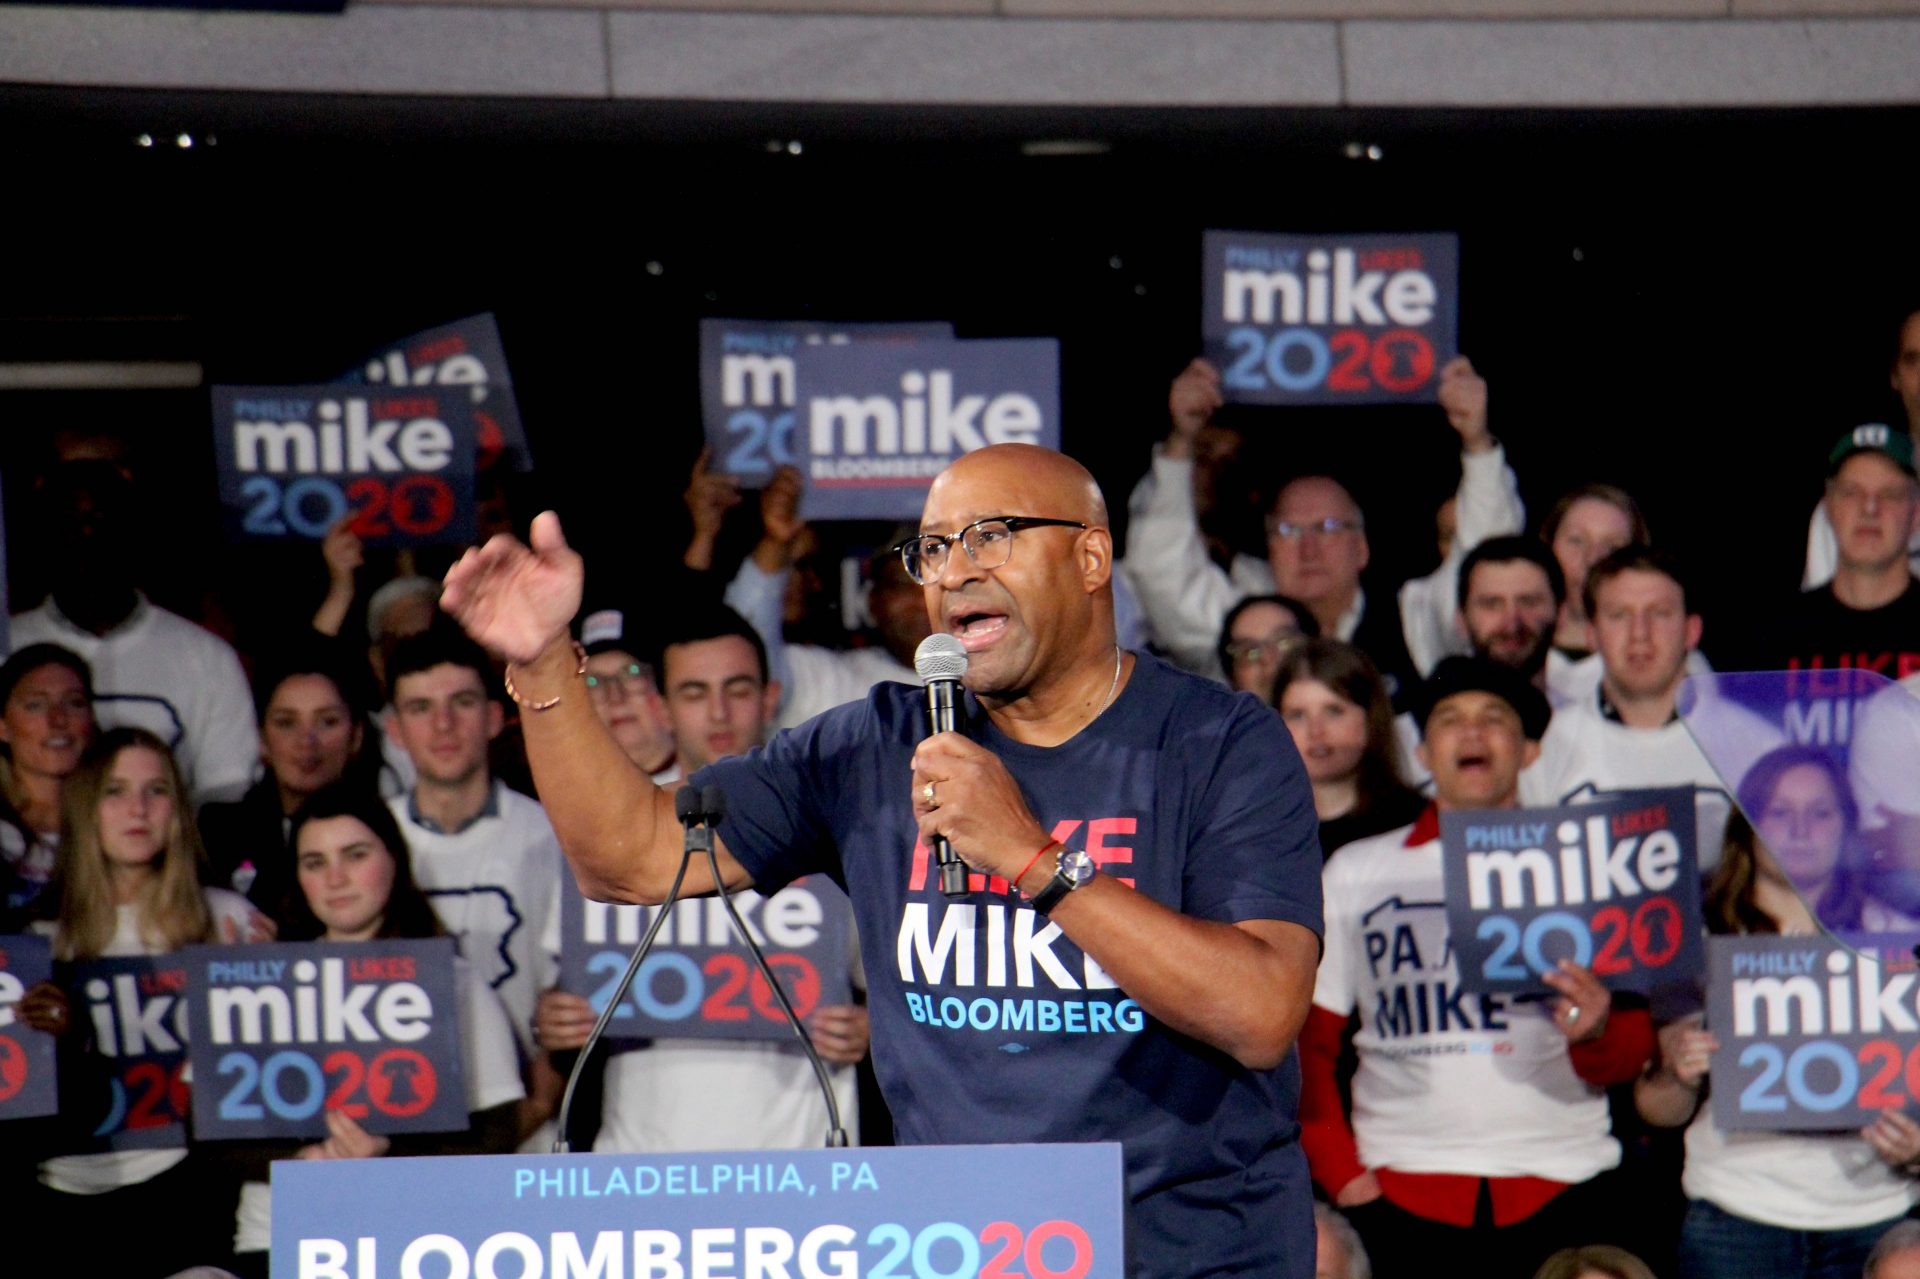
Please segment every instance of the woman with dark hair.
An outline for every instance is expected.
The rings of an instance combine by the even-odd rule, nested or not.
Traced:
[[[95,733],[91,670],[83,659],[64,647],[44,642],[21,648],[0,665],[0,875],[6,893],[0,899],[0,932],[16,931],[53,875],[57,859],[63,787]]]
[[[57,871],[40,904],[49,917],[35,927],[50,936],[56,961],[167,954],[194,943],[263,940],[270,928],[239,895],[199,884],[200,843],[180,772],[164,742],[142,728],[124,727],[106,731],[88,749],[62,791],[63,818]],[[79,1272],[131,1276],[164,1275],[226,1255],[221,1227],[233,1207],[232,1186],[207,1178],[184,1148],[103,1149],[80,1117],[88,1098],[68,1094],[63,1082],[79,1072],[68,1057],[97,1057],[86,1027],[63,993],[51,984],[35,987],[35,1006],[19,1005],[23,1021],[58,1038],[62,1060],[62,1129],[51,1138],[60,1151],[39,1162],[39,1195],[17,1213],[70,1251],[66,1264]]]
[[[1253,692],[1264,700],[1272,701],[1274,677],[1284,651],[1299,640],[1319,635],[1318,621],[1304,604],[1280,594],[1246,596],[1232,607],[1225,616],[1216,652],[1228,683],[1235,689]]]
[[[1864,851],[1856,840],[1859,814],[1853,793],[1842,770],[1829,754],[1813,746],[1789,745],[1777,748],[1752,764],[1738,790],[1742,837],[1737,856],[1721,858],[1708,882],[1706,904],[1710,932],[1812,932],[1817,928],[1866,933],[1908,930],[1920,924],[1867,894]]]
[[[278,914],[293,889],[288,840],[290,817],[310,795],[342,780],[371,791],[377,787],[379,750],[366,748],[372,681],[363,659],[334,643],[303,639],[275,655],[256,678],[255,695],[264,772],[241,800],[207,805],[199,816],[209,856],[208,882],[242,892],[264,911]]]
[[[270,1234],[270,1164],[277,1159],[346,1159],[398,1154],[504,1153],[513,1149],[517,1135],[517,1111],[523,1092],[513,1031],[498,997],[456,956],[455,971],[463,1071],[471,1123],[464,1132],[390,1137],[371,1133],[341,1110],[327,1110],[328,1135],[320,1141],[218,1143],[219,1153],[242,1181],[235,1234],[233,1269],[242,1276],[266,1276]],[[296,887],[279,922],[281,940],[344,943],[443,936],[446,932],[413,877],[409,847],[386,805],[368,788],[336,784],[315,792],[290,820]]]
[[[1272,702],[1290,729],[1312,784],[1324,858],[1345,844],[1413,822],[1424,808],[1425,800],[1404,782],[1393,715],[1384,682],[1365,653],[1338,639],[1306,639],[1284,653],[1275,676]]]
[[[1857,1133],[1721,1132],[1704,1100],[1708,1062],[1719,1043],[1695,1013],[1675,1020],[1660,1030],[1657,1065],[1636,1084],[1635,1104],[1648,1123],[1664,1127],[1687,1125],[1682,1186],[1689,1202],[1680,1237],[1681,1279],[1732,1279],[1757,1274],[1823,1279],[1858,1276],[1877,1237],[1920,1201],[1911,1166],[1920,1154],[1920,1124],[1899,1111],[1888,1111]],[[1749,769],[1739,788],[1739,809],[1728,820],[1721,855],[1706,889],[1704,912],[1709,932],[1808,935],[1824,925],[1867,929],[1913,927],[1860,892],[1849,848],[1856,817],[1851,796],[1832,758],[1815,748],[1787,745],[1764,756]]]
[[[1539,533],[1559,562],[1567,586],[1553,640],[1555,648],[1571,660],[1588,656],[1595,646],[1584,602],[1584,585],[1588,569],[1614,551],[1628,545],[1650,545],[1651,537],[1645,518],[1631,494],[1612,484],[1590,483],[1575,487],[1557,500],[1544,519]]]

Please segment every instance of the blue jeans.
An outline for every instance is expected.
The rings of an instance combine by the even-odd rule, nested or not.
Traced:
[[[1682,1279],[1749,1279],[1753,1276],[1814,1279],[1860,1279],[1867,1256],[1878,1239],[1899,1217],[1875,1225],[1831,1230],[1794,1230],[1771,1226],[1734,1215],[1706,1201],[1691,1200],[1683,1222],[1679,1242],[1679,1272]]]

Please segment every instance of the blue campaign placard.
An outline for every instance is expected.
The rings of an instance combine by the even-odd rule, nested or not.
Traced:
[[[282,1279],[382,1279],[395,1275],[747,1276],[840,1279],[858,1276],[1030,1276],[1034,1279],[1118,1279],[1125,1274],[1121,1146],[1109,1144],[875,1148],[718,1154],[505,1156],[351,1161],[279,1161],[273,1165],[271,1270]]]
[[[470,1123],[462,1068],[453,942],[445,937],[432,939],[196,946],[183,949],[191,1020],[196,1029],[192,1050],[194,1136],[201,1139],[309,1137],[326,1134],[325,1110],[341,1109],[372,1133],[464,1131]]]
[[[698,358],[703,425],[712,470],[738,477],[746,487],[764,487],[781,465],[802,465],[805,445],[795,436],[798,419],[797,356],[803,350],[859,344],[883,345],[952,338],[952,325],[937,322],[832,324],[807,321],[778,321],[710,318],[700,321]]]
[[[716,896],[676,902],[607,1030],[612,1039],[690,1038],[785,1041],[793,1032],[751,954],[733,932],[723,902]],[[733,900],[799,1017],[806,1018],[815,1008],[851,1003],[852,913],[844,893],[824,876],[797,879],[766,899],[751,890],[733,893]],[[561,873],[561,988],[587,998],[597,1014],[605,1009],[634,952],[660,907],[618,906],[584,899],[570,873]]]
[[[1203,234],[1202,351],[1221,369],[1223,394],[1229,402],[1261,404],[1357,404],[1435,401],[1439,368],[1457,352],[1458,239],[1452,234],[1297,234],[1210,230]]]
[[[318,540],[349,511],[355,514],[353,529],[367,544],[395,546],[469,542],[474,539],[474,427],[467,389],[427,387],[390,391],[349,384],[299,386],[217,386],[212,389],[214,439],[219,491],[228,535],[238,540]]]
[[[1702,968],[1700,889],[1692,792],[1684,788],[1627,791],[1593,803],[1547,808],[1442,811],[1440,815],[1448,925],[1464,991],[1476,993],[1546,992],[1541,975],[1565,958],[1591,969],[1609,989],[1640,992],[1698,981]]]
[[[1864,936],[1717,935],[1708,939],[1707,1024],[1719,1043],[1710,1063],[1712,1115],[1721,1130],[1840,1131],[1861,1128],[1885,1110],[1920,1108],[1920,971],[1914,951],[1920,931]]]
[[[809,519],[917,520],[933,477],[963,454],[997,443],[1025,443],[1060,448],[1059,347],[1055,339],[947,340],[808,348],[796,355],[799,402],[794,448],[806,486],[800,512]]]
[[[57,969],[75,1015],[87,1017],[98,1053],[110,1063],[112,1099],[109,1112],[92,1135],[101,1150],[179,1147],[185,1145],[189,1092],[185,1078],[189,1019],[185,997],[186,971],[180,952],[162,956],[93,959],[64,964]]]
[[[52,979],[52,969],[48,939],[33,935],[0,935],[0,1121],[51,1115],[58,1109],[55,1050],[52,1036],[23,1024],[17,1016],[16,1006],[32,987]]]
[[[494,315],[483,313],[414,334],[375,351],[355,369],[343,376],[341,381],[364,382],[393,389],[419,387],[466,387],[471,409],[476,445],[476,470],[484,471],[500,460],[519,473],[532,470],[531,453],[513,391],[512,377]]]

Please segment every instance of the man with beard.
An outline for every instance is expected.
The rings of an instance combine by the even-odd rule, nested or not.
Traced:
[[[1547,685],[1547,667],[1557,616],[1565,591],[1561,569],[1548,547],[1536,539],[1505,535],[1479,544],[1464,559],[1458,582],[1459,619],[1474,653],[1517,671],[1545,694],[1556,708],[1561,705]]]

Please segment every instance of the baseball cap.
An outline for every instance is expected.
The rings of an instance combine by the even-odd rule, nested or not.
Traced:
[[[1909,433],[1878,422],[1857,426],[1840,437],[1829,453],[1829,475],[1834,474],[1847,458],[1861,452],[1879,452],[1910,476],[1917,476],[1913,441]]]
[[[1507,702],[1519,716],[1526,740],[1538,741],[1547,729],[1551,716],[1551,708],[1544,694],[1516,670],[1487,658],[1478,656],[1449,656],[1436,665],[1428,679],[1415,689],[1411,711],[1423,735],[1429,716],[1439,703],[1456,694],[1473,691],[1489,693]]]
[[[606,607],[583,613],[579,620],[578,640],[589,656],[616,649],[644,659],[649,652],[650,641],[638,619],[629,609]]]

